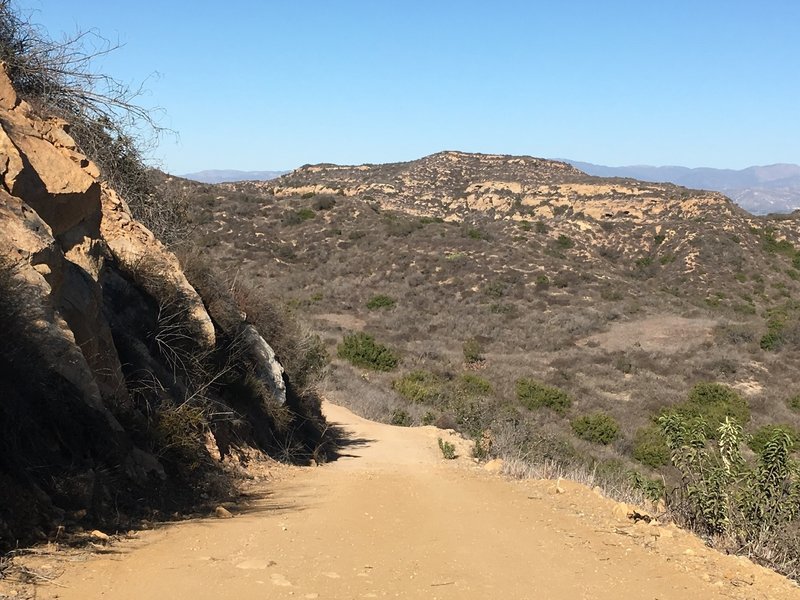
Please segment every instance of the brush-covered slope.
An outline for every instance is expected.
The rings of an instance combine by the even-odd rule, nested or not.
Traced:
[[[473,420],[472,429],[490,428],[482,418],[500,406],[556,435],[573,453],[615,460],[633,455],[639,430],[647,427],[660,408],[682,402],[693,383],[716,380],[731,385],[748,398],[754,410],[749,428],[777,421],[800,427],[800,420],[785,401],[800,390],[790,373],[799,366],[798,294],[800,273],[797,216],[769,219],[750,216],[720,194],[631,180],[592,178],[565,164],[527,157],[493,156],[445,152],[408,163],[343,167],[332,165],[307,166],[271,182],[202,186],[172,178],[166,185],[194,189],[196,223],[209,254],[289,305],[326,337],[332,351],[349,332],[365,331],[400,354],[400,366],[391,372],[353,378],[347,361],[337,360],[330,384],[369,415],[409,422]],[[566,414],[524,410],[519,403],[516,382],[521,378],[532,378],[566,390],[574,400]],[[482,357],[480,377],[489,383],[476,393],[473,416],[443,400],[466,373],[462,344],[477,339]],[[587,444],[573,435],[570,423],[576,417],[600,409],[621,422],[621,433],[610,446]],[[403,393],[404,376],[411,374],[435,391],[422,403]]]
[[[536,474],[590,473],[612,490],[633,486],[654,498],[682,481],[669,466],[670,452],[655,420],[666,411],[703,415],[713,430],[723,414],[740,418],[755,453],[778,427],[800,440],[800,387],[795,376],[800,368],[800,214],[771,218],[750,216],[722,195],[670,185],[590,177],[565,164],[526,157],[490,156],[446,152],[408,163],[349,167],[311,165],[271,182],[201,186],[174,178],[164,182],[169,189],[194,193],[194,221],[207,254],[278,302],[283,302],[323,337],[335,359],[326,393],[365,416],[402,425],[433,423],[458,429],[475,439],[477,456],[499,456],[527,466]],[[800,530],[793,523],[763,545],[787,573],[800,551]],[[685,514],[686,523],[697,523],[696,514]]]

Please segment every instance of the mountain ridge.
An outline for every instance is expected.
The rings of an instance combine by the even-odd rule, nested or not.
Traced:
[[[258,181],[270,180],[290,172],[289,170],[277,170],[249,171],[230,169],[211,169],[179,175],[181,177],[198,182],[213,184],[230,182],[260,180]]]
[[[721,192],[728,196],[743,208],[754,214],[787,213],[800,208],[800,165],[785,163],[747,167],[743,169],[721,169],[706,167],[699,167],[635,165],[612,167],[568,159],[564,160],[588,174],[603,177],[632,177],[644,181],[659,182],[664,181],[684,186]]]
[[[800,208],[800,165],[789,163],[750,166],[742,169],[732,169],[705,167],[688,167],[677,165],[666,165],[658,166],[642,164],[618,166],[609,166],[571,159],[555,158],[538,160],[550,160],[571,165],[588,175],[611,178],[617,177],[655,183],[671,183],[689,188],[716,191],[724,194],[748,212],[758,215],[788,213]],[[270,181],[286,175],[312,167],[338,168],[375,167],[375,163],[366,163],[359,165],[336,165],[332,163],[320,163],[315,165],[307,164],[292,170],[274,170],[252,171],[229,169],[213,169],[184,174],[184,178],[203,183],[233,183],[241,181]],[[472,154],[455,151],[442,151],[425,158],[447,155]],[[423,159],[383,164],[411,164]],[[473,153],[482,156],[512,156],[508,155]]]

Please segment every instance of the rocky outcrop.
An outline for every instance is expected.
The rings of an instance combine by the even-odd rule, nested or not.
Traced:
[[[0,361],[0,455],[0,549],[19,537],[22,517],[30,529],[49,525],[35,520],[44,513],[63,519],[67,509],[84,513],[111,497],[146,495],[132,492],[168,478],[161,456],[155,450],[160,436],[179,435],[181,425],[162,424],[149,413],[155,400],[176,407],[189,396],[186,382],[175,377],[176,366],[159,355],[154,333],[167,313],[182,351],[211,356],[217,342],[214,324],[201,299],[184,274],[176,257],[142,224],[133,218],[124,200],[100,180],[98,167],[78,151],[65,120],[41,118],[14,90],[6,74],[0,69],[0,285],[5,307],[3,327],[10,327]],[[281,404],[287,400],[283,372],[268,344],[253,330],[255,367]],[[156,435],[149,431],[154,426],[168,429]],[[143,388],[151,398],[142,405]]]
[[[286,385],[284,379],[284,368],[278,361],[272,348],[252,325],[246,325],[243,330],[242,339],[254,359],[256,376],[269,389],[277,403],[282,406],[286,403]]]
[[[5,74],[0,72],[0,157],[3,189],[0,194],[1,248],[17,277],[27,284],[40,349],[52,366],[78,387],[95,408],[104,411],[102,399],[112,397],[119,402],[125,403],[127,393],[122,381],[121,368],[108,324],[102,313],[102,280],[106,269],[119,269],[133,285],[139,285],[158,302],[166,296],[180,298],[198,333],[197,342],[209,346],[214,345],[214,329],[199,297],[186,280],[175,257],[142,225],[134,220],[124,203],[114,191],[98,182],[98,167],[77,151],[75,142],[69,137],[67,122],[58,119],[43,120],[34,115],[29,105],[18,98]]]
[[[449,221],[460,221],[478,213],[498,219],[550,219],[567,211],[588,216],[598,229],[603,221],[628,220],[646,221],[653,218],[691,218],[709,209],[730,215],[737,210],[731,202],[719,193],[691,190],[670,184],[648,183],[627,179],[607,179],[589,176],[566,163],[531,157],[464,153],[449,151],[438,153],[412,162],[375,165],[343,166],[326,164],[305,166],[272,181],[256,184],[279,198],[316,194],[369,197],[383,208],[420,215],[441,217]]]

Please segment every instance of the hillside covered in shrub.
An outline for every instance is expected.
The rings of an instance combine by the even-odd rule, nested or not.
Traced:
[[[797,373],[800,366],[800,215],[754,218],[720,194],[671,185],[591,177],[567,165],[537,158],[444,152],[407,163],[356,166],[308,165],[276,180],[206,186],[166,176],[163,189],[192,194],[195,202],[190,212],[207,252],[223,265],[238,269],[268,296],[314,326],[335,358],[325,393],[367,417],[401,425],[430,424],[456,428],[474,440],[478,457],[503,457],[511,471],[543,476],[568,474],[621,494],[640,493],[655,499],[684,493],[681,473],[659,420],[667,415],[702,423],[703,438],[711,448],[727,416],[742,425],[743,459],[753,465],[776,429],[793,434],[800,430]],[[799,557],[795,523],[781,532],[796,545],[787,554]]]

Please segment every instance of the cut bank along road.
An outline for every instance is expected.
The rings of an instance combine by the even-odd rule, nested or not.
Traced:
[[[190,521],[142,533],[137,540],[116,545],[115,552],[69,567],[57,583],[64,587],[40,587],[40,597],[66,600],[96,598],[131,600],[168,598],[176,600],[317,598],[322,599],[388,598],[429,599],[640,599],[677,600],[730,598],[767,599],[800,598],[798,588],[788,580],[740,558],[724,556],[705,547],[700,540],[675,528],[631,523],[613,502],[580,485],[563,482],[558,492],[553,481],[512,481],[483,472],[467,458],[444,462],[436,440],[449,434],[430,428],[399,428],[366,421],[335,405],[326,404],[327,417],[350,433],[352,442],[338,461],[320,468],[289,469],[287,475],[269,484],[268,497],[230,518]],[[452,436],[462,455],[467,455],[467,445]]]

